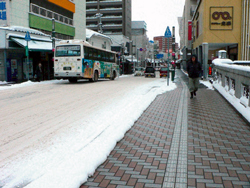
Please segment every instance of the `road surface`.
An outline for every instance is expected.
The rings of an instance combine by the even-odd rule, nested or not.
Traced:
[[[65,143],[60,143],[62,137],[67,137],[68,134],[73,135],[82,130],[86,143],[95,139],[91,136],[98,134],[91,127],[101,110],[110,105],[112,107],[113,103],[120,100],[136,88],[160,78],[149,78],[128,76],[117,79],[115,81],[103,80],[93,83],[83,80],[73,85],[67,81],[53,82],[45,84],[41,83],[19,88],[2,90],[0,92],[0,112],[1,116],[0,123],[0,130],[1,134],[0,141],[0,182],[3,182],[2,186],[12,178],[18,169],[29,168],[27,165],[36,163],[35,160],[42,161],[40,157],[32,158],[32,156],[41,152],[44,154],[48,153],[48,160],[54,161],[53,151],[59,151],[65,149]],[[105,129],[100,125],[95,125],[100,127],[100,129]],[[77,150],[77,148],[73,148],[69,145],[71,149]],[[68,138],[69,142],[74,138]],[[28,183],[24,181],[24,186]],[[56,166],[57,161],[53,162]],[[38,169],[41,168],[38,163]],[[79,126],[82,126],[80,131]],[[40,165],[44,165],[42,162]]]

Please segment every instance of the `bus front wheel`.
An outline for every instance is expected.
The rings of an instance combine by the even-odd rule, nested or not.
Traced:
[[[99,72],[95,71],[94,76],[95,77],[88,80],[91,82],[97,82],[98,80],[98,73]]]
[[[113,73],[111,77],[110,76],[110,80],[114,80],[116,77],[116,72],[114,70]]]

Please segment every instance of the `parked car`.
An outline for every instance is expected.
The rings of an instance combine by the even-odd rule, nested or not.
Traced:
[[[155,77],[155,69],[152,67],[146,67],[145,72],[145,77]]]
[[[144,76],[144,74],[145,68],[143,67],[136,67],[135,70],[134,76]]]
[[[169,76],[168,75],[168,68],[166,67],[161,67],[159,73],[160,71],[160,78],[165,77]]]

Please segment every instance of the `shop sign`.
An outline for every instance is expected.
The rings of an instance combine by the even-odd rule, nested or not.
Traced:
[[[5,26],[9,25],[7,24],[8,16],[8,7],[9,1],[7,0],[0,0],[0,26]]]
[[[210,29],[213,30],[232,30],[233,28],[233,7],[210,7]]]
[[[188,21],[188,41],[191,41],[192,39],[192,21]]]

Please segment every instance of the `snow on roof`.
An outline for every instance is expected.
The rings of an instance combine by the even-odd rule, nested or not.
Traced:
[[[9,27],[0,27],[0,29],[8,30],[10,31],[25,32],[26,34],[27,30],[30,34],[32,34],[47,36],[51,36],[43,33],[43,32],[33,29],[25,27],[19,26],[11,26]]]
[[[112,39],[108,36],[97,32],[89,29],[86,29],[86,39],[89,39],[93,36],[97,36],[109,39],[111,42],[112,44]]]
[[[7,40],[8,39],[12,37],[17,38],[23,38],[24,40],[25,36],[23,35],[21,35],[12,33],[8,33],[6,36]],[[31,39],[33,40],[37,40],[51,42],[53,41],[49,38],[40,38],[31,36]]]

